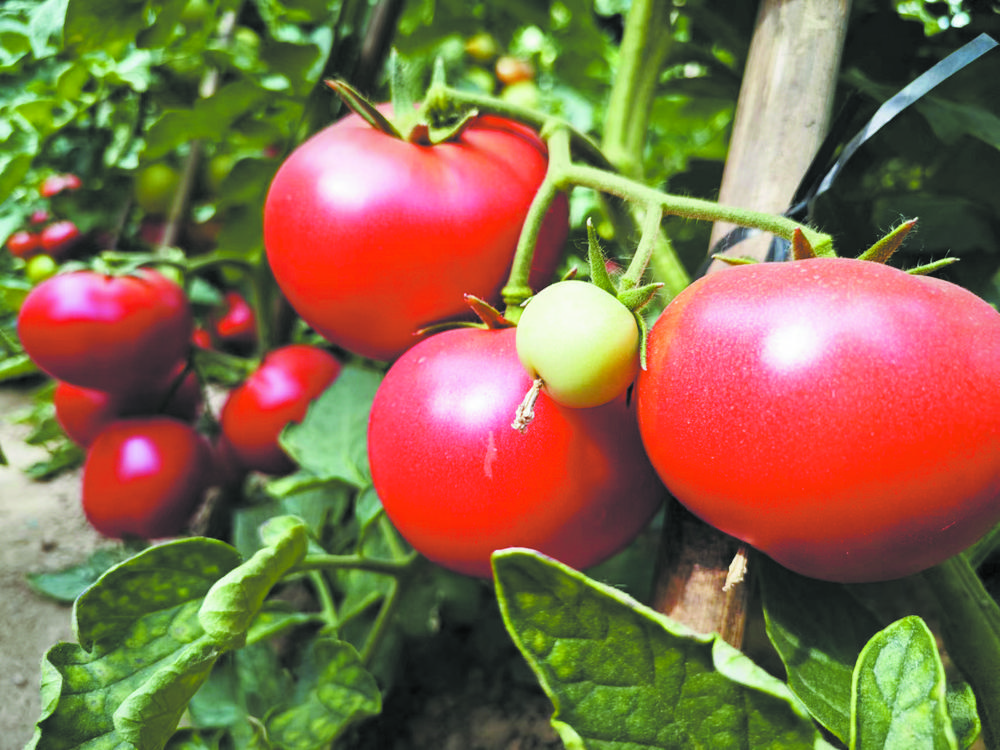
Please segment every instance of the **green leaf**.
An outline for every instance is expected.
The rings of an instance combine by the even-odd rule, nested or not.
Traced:
[[[36,593],[64,603],[71,603],[81,595],[85,590],[99,579],[110,567],[123,561],[134,555],[137,550],[122,546],[98,548],[86,560],[58,570],[27,574],[27,579],[29,584]]]
[[[568,749],[633,750],[640,748],[810,748],[827,746],[803,708],[783,683],[772,677],[715,635],[699,636],[614,589],[530,550],[511,549],[494,552],[493,562],[498,598],[506,627],[555,705],[552,723]]]
[[[912,748],[957,749],[958,744],[947,710],[945,672],[933,635],[922,619],[916,616],[910,616],[897,621],[874,636],[859,656],[854,672],[850,748],[881,748],[907,750]]]
[[[282,433],[280,440],[282,446],[302,468],[320,477],[341,480],[354,487],[363,488],[371,483],[367,451],[367,429],[368,417],[374,396],[382,377],[380,372],[360,364],[348,363],[328,389],[314,401],[301,424],[288,426]]]
[[[849,740],[852,684],[854,668],[858,655],[867,642],[881,627],[880,621],[842,586],[799,576],[760,555],[755,560],[759,577],[767,634],[786,668],[788,685],[818,721],[844,742]]]
[[[258,551],[249,561],[231,571],[216,582],[206,595],[198,613],[198,621],[208,636],[227,648],[244,644],[249,629],[269,592],[286,573],[304,558],[308,544],[306,526],[301,520],[290,516],[271,518],[260,530],[266,546]]]
[[[313,642],[303,658],[290,708],[270,715],[267,721],[268,734],[278,746],[292,750],[318,750],[326,748],[352,724],[381,712],[381,694],[373,676],[364,668],[356,650],[349,644],[329,638],[319,638]]]
[[[79,644],[61,643],[49,649],[42,664],[41,713],[30,748],[99,747],[124,747],[161,748],[175,728],[191,696],[206,677],[220,650],[203,634],[197,616],[200,599],[220,576],[239,563],[234,549],[220,542],[198,538],[175,541],[153,547],[110,569],[78,599],[74,607],[74,623]]]
[[[148,3],[144,0],[70,0],[65,11],[64,43],[78,52],[100,51],[119,53],[148,25],[147,20]]]

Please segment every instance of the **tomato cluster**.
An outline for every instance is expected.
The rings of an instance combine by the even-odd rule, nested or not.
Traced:
[[[26,225],[12,233],[6,240],[5,247],[15,257],[28,261],[30,269],[32,260],[45,256],[49,260],[35,263],[35,273],[29,273],[29,280],[38,281],[52,274],[39,273],[39,269],[67,257],[79,244],[84,237],[77,225],[73,220],[55,218],[47,208],[36,208],[30,215]],[[82,186],[82,181],[75,173],[49,175],[39,186],[38,193],[43,203],[62,192],[77,190]]]

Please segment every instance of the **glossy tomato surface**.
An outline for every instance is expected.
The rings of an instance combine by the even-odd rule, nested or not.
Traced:
[[[637,385],[639,422],[646,449],[667,487],[696,515],[803,575],[840,582],[884,581],[923,570],[964,549],[1000,520],[1000,317],[985,301],[950,283],[854,259],[813,259],[735,267],[696,281],[667,307],[650,332],[647,370],[640,373]]]
[[[469,315],[463,295],[469,293],[499,305],[499,293],[507,279],[521,225],[547,167],[547,153],[538,136],[521,125],[493,117],[478,117],[456,141],[429,147],[395,139],[374,129],[354,114],[313,136],[290,155],[275,176],[267,197],[264,216],[264,239],[270,264],[278,283],[294,309],[326,339],[348,350],[374,359],[392,360],[415,342],[415,331],[442,320]],[[535,288],[551,280],[567,230],[567,203],[561,195],[549,212],[537,247],[531,280]]]
[[[278,443],[279,434],[288,423],[302,420],[311,402],[325,390],[340,373],[341,363],[330,353],[317,347],[303,344],[292,344],[271,351],[264,358],[260,366],[240,385],[231,391],[221,411],[220,422],[222,433],[228,442],[232,454],[245,469],[274,474],[288,473],[295,465]]]
[[[81,239],[81,233],[75,222],[68,220],[60,220],[47,226],[40,232],[40,243],[44,252],[56,258],[61,258],[67,255]]]
[[[201,500],[209,477],[209,457],[207,444],[191,426],[170,417],[150,417],[116,421],[105,427],[90,446],[82,472],[82,503],[87,520],[100,534],[115,538],[134,536],[144,538],[158,538],[180,534]]]
[[[14,256],[27,260],[43,252],[39,233],[25,230],[18,230],[9,236],[5,244],[9,252]]]
[[[53,395],[53,403],[57,420],[69,438],[80,447],[87,447],[109,423],[125,417],[162,415],[171,416],[187,422],[194,420],[202,403],[201,389],[194,371],[183,372],[182,366],[172,377],[161,383],[151,383],[148,390],[120,392],[109,392],[79,387],[62,381],[57,383]]]
[[[369,422],[369,456],[374,485],[387,513],[401,534],[424,556],[458,572],[489,577],[491,552],[510,546],[528,546],[578,568],[592,567],[626,546],[640,531],[662,502],[665,493],[641,447],[634,409],[623,398],[593,410],[558,407],[543,391],[537,399],[534,418],[522,433],[511,426],[516,410],[532,383],[516,356],[514,328],[495,331],[465,327],[436,334],[414,346],[392,365],[376,394]]]
[[[223,304],[217,315],[212,318],[211,323],[215,338],[221,345],[227,345],[240,350],[250,350],[256,342],[257,334],[257,328],[256,317],[253,309],[241,293],[232,290],[225,293]]]
[[[188,353],[193,326],[192,313],[184,292],[177,284],[152,269],[140,269],[134,275],[110,276],[91,271],[78,271],[56,275],[34,287],[23,302],[18,319],[18,334],[27,353],[39,367],[53,377],[79,386],[108,391],[144,391],[153,383],[161,383],[166,373],[172,373]]]

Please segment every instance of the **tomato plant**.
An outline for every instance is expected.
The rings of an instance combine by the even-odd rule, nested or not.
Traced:
[[[269,352],[255,371],[240,385],[230,392],[220,414],[220,427],[233,455],[245,469],[275,474],[288,473],[295,465],[279,445],[278,438],[285,426],[304,417],[309,405],[337,376],[340,370],[340,362],[327,351],[310,345],[291,344]]]
[[[176,419],[161,416],[118,420],[106,426],[94,440],[88,451],[82,474],[82,501],[85,514],[91,525],[103,535],[118,538],[132,536],[150,539],[176,535],[182,531],[201,500],[209,474],[208,450],[204,439],[190,426]]]
[[[28,261],[25,268],[26,279],[33,284],[37,284],[51,277],[57,273],[58,269],[58,264],[52,256],[45,254],[32,256]]]
[[[524,126],[492,116],[473,119],[456,140],[428,146],[397,139],[371,127],[359,115],[351,115],[311,137],[282,164],[270,187],[264,213],[264,241],[275,278],[294,309],[325,338],[350,351],[375,359],[392,360],[414,343],[418,329],[468,313],[463,295],[470,294],[495,302],[510,270],[517,239],[530,203],[546,170],[546,151],[538,137]],[[567,232],[567,203],[561,196],[548,215],[535,254],[531,284],[537,286],[550,280]]]
[[[195,418],[202,403],[201,389],[195,372],[181,367],[166,381],[147,384],[141,391],[111,392],[79,387],[66,382],[58,382],[52,395],[56,419],[71,440],[81,447],[88,447],[102,430],[112,422],[125,417],[163,414],[188,422]]]
[[[56,275],[33,288],[24,301],[18,316],[18,332],[25,350],[38,366],[53,377],[79,386],[109,391],[140,391],[174,370],[187,354],[193,329],[193,316],[183,289],[155,270],[141,269],[131,275],[111,276],[91,271],[78,271]]]
[[[369,423],[369,454],[374,485],[387,514],[403,536],[421,553],[452,570],[489,577],[491,552],[509,546],[529,546],[575,567],[593,566],[627,545],[647,523],[664,498],[663,489],[649,465],[639,439],[634,407],[623,397],[605,406],[586,410],[560,408],[543,393],[537,401],[534,419],[523,432],[511,428],[516,409],[532,383],[517,359],[514,329],[492,330],[465,328],[437,333],[411,349],[393,364],[376,394]]]
[[[677,498],[705,521],[757,548],[798,573],[831,581],[877,581],[905,576],[930,567],[966,548],[1000,519],[1000,442],[995,435],[1000,413],[1000,315],[978,297],[950,283],[858,259],[821,259],[735,267],[696,282],[672,302],[650,331],[648,369],[640,373],[637,388],[639,420],[645,446],[663,481]]]
[[[619,396],[632,384],[638,370],[640,333],[632,312],[609,293],[588,282],[568,280],[548,286],[532,298],[519,319],[516,336],[517,355],[530,376],[542,378],[547,393],[560,404],[577,408],[599,406]]]

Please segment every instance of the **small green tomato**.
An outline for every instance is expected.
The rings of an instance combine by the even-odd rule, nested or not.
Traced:
[[[25,268],[26,277],[29,282],[33,284],[38,284],[54,275],[58,270],[58,264],[52,256],[45,254],[41,254],[33,257],[28,260]]]
[[[638,369],[640,334],[633,313],[613,296],[589,282],[569,280],[550,285],[533,297],[526,306],[517,324],[516,346],[519,359],[530,375],[542,379],[547,394],[557,403],[574,408],[588,408],[605,404],[623,393],[635,379]]]

